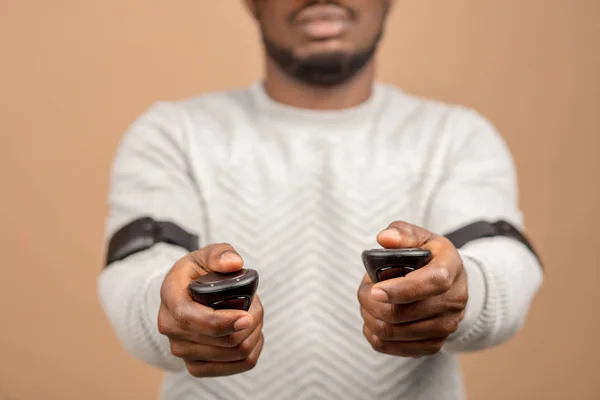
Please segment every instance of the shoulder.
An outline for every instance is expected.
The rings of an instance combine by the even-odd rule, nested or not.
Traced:
[[[389,100],[388,105],[390,113],[405,113],[404,123],[416,127],[413,131],[429,142],[446,147],[446,151],[451,154],[477,153],[481,155],[492,155],[503,157],[510,156],[507,143],[494,123],[479,110],[465,105],[428,98],[409,93],[391,85],[384,85]]]
[[[473,129],[483,129],[489,131],[497,132],[491,121],[479,111],[475,109],[462,104],[448,102],[436,99],[420,96],[403,90],[394,85],[386,84],[381,84],[385,91],[388,99],[388,106],[392,108],[397,112],[402,110],[406,110],[409,118],[422,121],[425,123],[436,124],[440,127],[450,129],[454,135],[460,135]]]
[[[202,120],[205,121],[209,120],[223,123],[234,118],[251,115],[254,104],[254,99],[252,95],[252,87],[244,87],[210,92],[194,96],[189,97],[172,104],[194,122]]]
[[[204,93],[176,100],[159,100],[154,102],[135,118],[126,131],[122,141],[122,145],[137,143],[183,147],[187,141],[187,134],[201,130],[210,132],[218,131],[229,121],[238,120],[251,114],[252,98],[249,88],[240,88]]]

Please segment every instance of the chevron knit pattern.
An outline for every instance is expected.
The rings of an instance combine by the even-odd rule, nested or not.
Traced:
[[[482,119],[468,110],[413,98],[389,86],[377,84],[369,101],[358,107],[340,112],[318,112],[291,108],[271,101],[258,83],[250,89],[210,94],[177,103],[158,103],[133,125],[120,146],[113,170],[107,236],[128,221],[144,214],[171,220],[201,236],[201,245],[218,242],[230,242],[244,258],[246,266],[260,271],[259,295],[265,307],[265,345],[256,368],[242,375],[198,380],[189,375],[181,362],[170,354],[168,342],[156,329],[160,285],[165,274],[183,251],[163,244],[110,266],[99,280],[100,296],[109,318],[126,349],[145,362],[168,371],[162,390],[163,400],[218,399],[463,399],[464,393],[455,352],[491,346],[506,339],[516,330],[541,279],[536,262],[514,243],[486,241],[487,251],[510,254],[522,270],[510,278],[519,280],[520,292],[510,292],[500,276],[475,245],[463,254],[469,278],[470,301],[465,319],[445,350],[436,355],[413,360],[376,353],[362,335],[362,323],[356,293],[364,272],[359,253],[364,249],[376,247],[375,235],[394,220],[405,220],[441,232],[478,218],[500,216],[521,224],[510,156],[495,131]],[[467,159],[476,148],[485,149],[480,158]],[[453,185],[452,170],[461,174]]]

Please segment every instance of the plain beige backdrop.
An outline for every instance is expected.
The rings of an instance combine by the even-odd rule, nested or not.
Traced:
[[[96,279],[104,261],[102,240],[108,173],[117,142],[128,125],[156,99],[174,99],[206,91],[250,84],[262,74],[261,51],[254,26],[237,0],[103,0],[0,0],[0,233],[2,273],[0,279],[0,400],[87,399],[155,399],[162,374],[133,359],[121,349],[101,310],[96,295]],[[463,356],[470,399],[600,399],[599,257],[600,191],[600,0],[400,0],[392,14],[378,65],[379,78],[416,94],[474,107],[485,115],[500,129],[512,150],[519,169],[523,207],[531,233],[546,263],[546,280],[523,330],[510,342],[492,350]]]

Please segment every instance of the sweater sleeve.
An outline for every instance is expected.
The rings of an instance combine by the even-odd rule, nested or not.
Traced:
[[[456,124],[457,137],[452,139],[453,149],[449,157],[445,175],[433,196],[427,217],[428,228],[442,235],[478,220],[494,221],[502,218],[524,231],[523,217],[518,204],[518,189],[515,166],[509,150],[499,134],[489,122],[477,113],[471,111]],[[484,349],[503,343],[514,335],[523,325],[534,297],[543,280],[542,269],[536,257],[521,242],[505,237],[494,237],[472,241],[459,250],[467,275],[469,296],[464,317],[457,330],[446,343],[444,351],[453,352],[466,352]]]
[[[133,220],[145,216],[173,222],[192,233],[200,235],[199,229],[202,225],[203,214],[198,195],[187,167],[184,136],[180,128],[182,119],[176,107],[168,103],[157,103],[133,123],[122,139],[113,163],[109,192],[109,214],[106,222],[105,237],[106,242],[120,227]],[[169,244],[158,244],[145,251],[137,253],[110,265],[101,272],[98,281],[98,291],[102,306],[116,334],[124,348],[135,357],[157,368],[173,371],[184,369],[184,363],[171,354],[168,339],[158,332],[157,319],[160,302],[160,288],[165,275],[179,258],[185,255],[186,250]]]

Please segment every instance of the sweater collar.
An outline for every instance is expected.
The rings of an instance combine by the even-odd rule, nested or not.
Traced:
[[[271,118],[282,119],[287,121],[296,120],[300,123],[308,122],[334,124],[346,124],[350,123],[354,124],[359,121],[364,122],[365,119],[370,119],[380,108],[386,95],[385,85],[378,83],[374,83],[371,95],[366,101],[356,106],[339,110],[314,110],[291,106],[276,101],[269,96],[264,87],[263,81],[257,81],[249,88],[259,111],[267,113]]]

